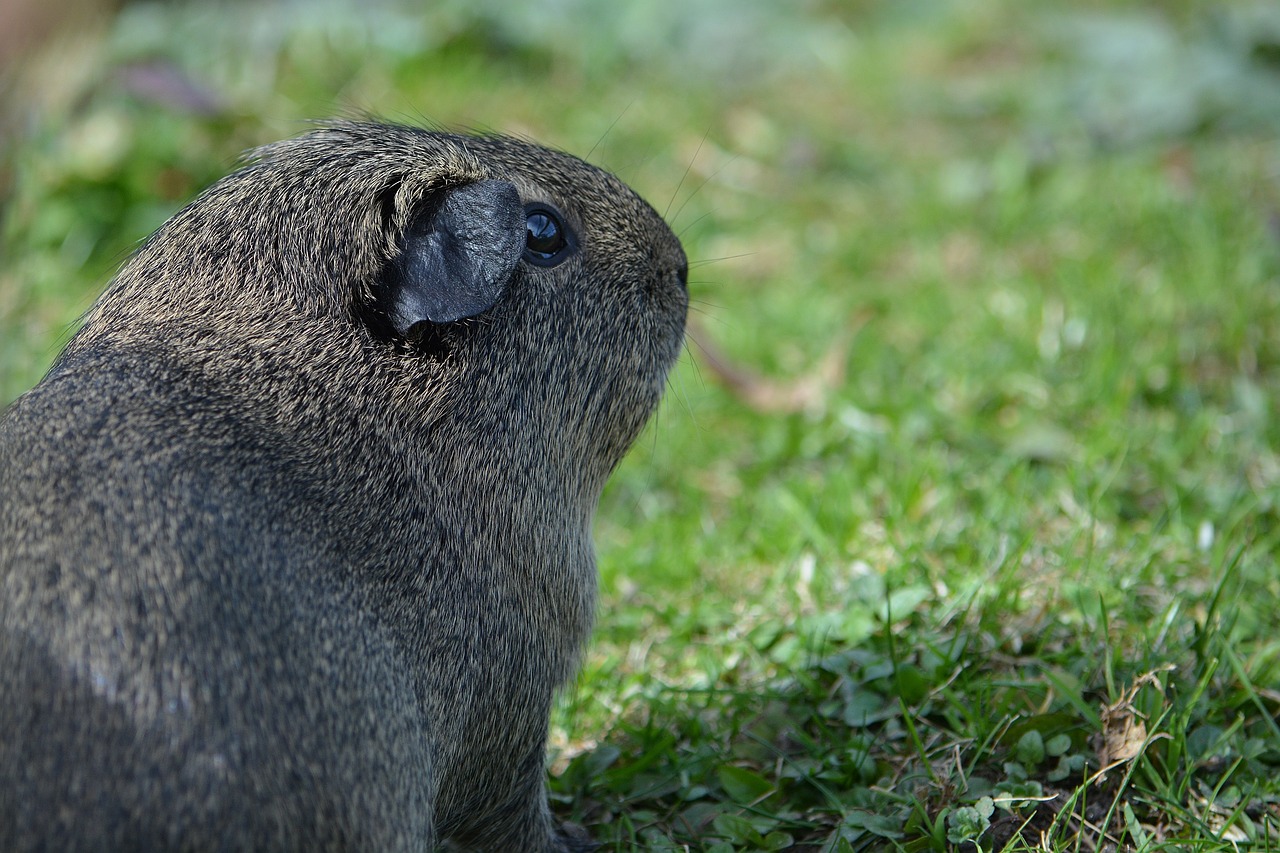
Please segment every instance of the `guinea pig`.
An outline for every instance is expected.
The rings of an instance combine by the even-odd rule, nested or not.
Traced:
[[[511,138],[454,134],[370,123],[337,123],[265,148],[166,222],[121,269],[44,379],[0,417],[0,850],[204,849],[565,851],[591,848],[581,831],[558,828],[545,801],[545,753],[552,696],[575,672],[593,621],[597,580],[590,526],[605,481],[657,405],[683,341],[688,267],[680,243],[657,213],[617,178],[574,157]]]

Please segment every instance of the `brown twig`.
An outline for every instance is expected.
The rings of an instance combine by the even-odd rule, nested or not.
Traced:
[[[854,321],[835,338],[812,371],[794,379],[782,380],[767,377],[730,359],[714,342],[701,324],[690,319],[687,333],[712,376],[733,395],[751,408],[761,413],[780,414],[820,411],[824,409],[831,394],[844,380],[847,354],[853,338],[869,318],[866,314],[855,315]]]

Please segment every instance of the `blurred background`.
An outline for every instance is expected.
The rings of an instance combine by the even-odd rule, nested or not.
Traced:
[[[40,375],[70,325],[136,242],[253,146],[302,131],[312,119],[363,116],[528,135],[612,168],[668,213],[703,269],[694,296],[730,337],[776,342],[755,355],[793,370],[816,357],[812,350],[878,294],[886,264],[910,262],[911,246],[929,237],[901,220],[900,209],[926,201],[958,211],[988,207],[1068,162],[1138,149],[1159,160],[1174,189],[1195,190],[1197,145],[1271,134],[1280,122],[1280,8],[1269,2],[1203,3],[1187,0],[1027,4],[1005,0],[708,0],[605,4],[588,0],[544,0],[514,6],[497,0],[272,0],[268,2],[125,2],[121,0],[6,0],[0,15],[0,65],[3,82],[0,176],[3,270],[0,274],[0,400],[9,400]],[[1237,169],[1258,169],[1249,185],[1264,216],[1275,216],[1275,154],[1241,145]],[[965,268],[979,260],[963,234],[953,234],[939,260]]]
[[[776,788],[797,796],[806,772],[863,805],[857,814],[820,802],[812,837],[908,839],[983,778],[1020,786],[1001,750],[1010,719],[1031,720],[1097,766],[1089,739],[1108,726],[1098,704],[1159,710],[1168,695],[1189,696],[1161,758],[1133,808],[1153,833],[1197,825],[1228,777],[1270,787],[1271,825],[1280,821],[1280,733],[1267,713],[1280,698],[1280,643],[1273,631],[1280,543],[1280,5],[1272,0],[650,0],[646,2],[439,0],[125,2],[121,0],[4,0],[0,10],[0,406],[39,380],[84,311],[138,241],[255,146],[304,131],[317,118],[361,117],[526,135],[615,171],[667,216],[690,255],[693,334],[654,423],[612,480],[597,521],[605,618],[552,736],[562,775],[557,800],[589,823],[605,825],[615,813],[661,824],[660,839],[705,835],[713,803],[752,803]],[[883,779],[913,762],[916,721],[954,762],[899,798]],[[779,805],[783,829],[812,806],[798,797]],[[777,781],[778,754],[793,760],[791,782]],[[772,718],[759,703],[790,696]],[[651,781],[664,749],[675,764]],[[629,748],[589,750],[597,737]]]

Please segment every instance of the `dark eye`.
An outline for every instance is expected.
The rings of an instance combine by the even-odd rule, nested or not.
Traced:
[[[571,246],[567,231],[558,214],[544,205],[528,205],[526,209],[526,246],[523,259],[535,265],[549,267],[561,263],[569,253]]]

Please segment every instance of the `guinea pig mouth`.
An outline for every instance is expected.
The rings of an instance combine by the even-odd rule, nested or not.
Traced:
[[[362,319],[374,338],[399,350],[442,361],[456,349],[469,321],[465,320],[451,323],[434,323],[428,320],[423,320],[411,326],[402,334],[396,331],[386,305],[379,301],[364,311]]]
[[[409,329],[405,340],[418,352],[431,358],[442,359],[449,355],[456,343],[456,324],[438,324],[425,321],[416,324]]]

